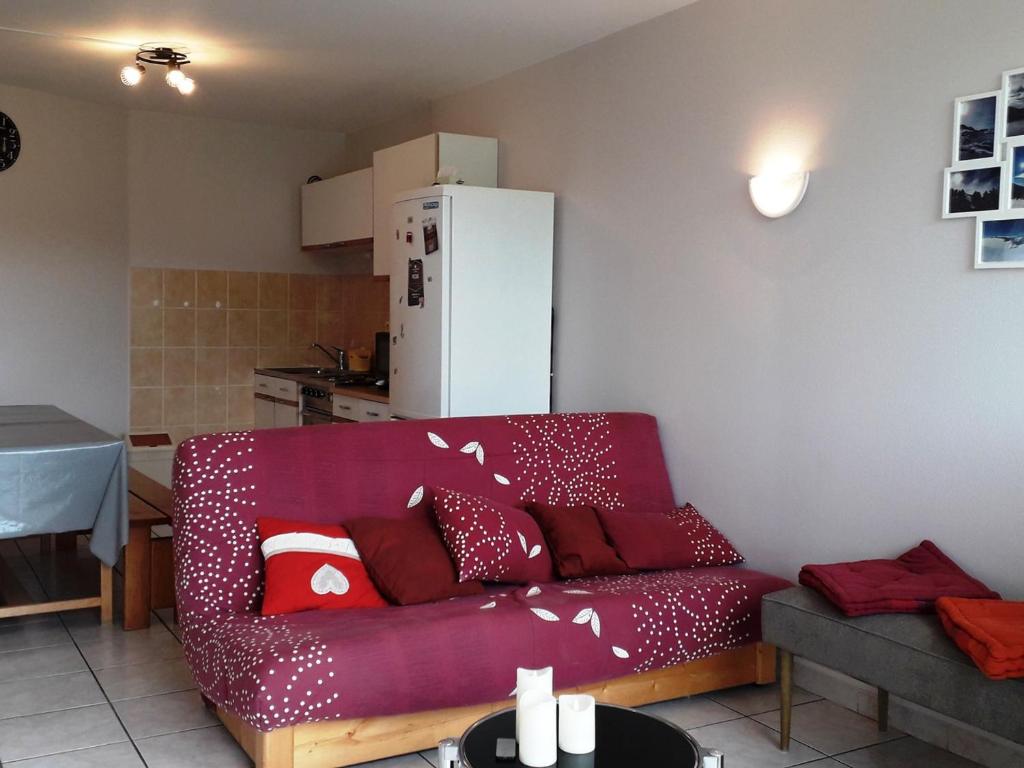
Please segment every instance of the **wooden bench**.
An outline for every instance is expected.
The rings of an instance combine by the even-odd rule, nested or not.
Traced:
[[[153,539],[153,527],[170,525],[172,516],[172,493],[170,489],[133,468],[129,468],[129,540],[124,552],[123,576],[124,580],[124,630],[142,629],[150,626],[151,610],[155,607],[167,607],[169,599],[173,605],[173,578],[170,572],[171,564],[170,539]]]

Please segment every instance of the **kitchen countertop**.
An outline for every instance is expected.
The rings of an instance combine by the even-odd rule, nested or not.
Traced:
[[[335,386],[333,390],[336,394],[385,404],[389,403],[389,398],[386,393],[372,386],[363,386],[344,385]],[[308,374],[288,373],[266,368],[255,368],[254,372],[261,375],[294,381],[312,386],[323,385],[325,380],[312,378]]]

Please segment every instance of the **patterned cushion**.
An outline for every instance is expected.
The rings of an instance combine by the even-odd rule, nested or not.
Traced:
[[[534,581],[549,581],[552,577],[552,562],[542,535],[535,521],[525,511],[478,496],[437,487],[435,491],[435,512],[445,543],[457,567],[460,582],[476,580],[515,583]]]

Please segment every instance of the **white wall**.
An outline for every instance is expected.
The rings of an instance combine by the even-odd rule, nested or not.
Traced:
[[[736,541],[753,566],[794,577],[802,562],[894,555],[929,536],[966,567],[1009,595],[1024,596],[1024,327],[1024,271],[973,271],[971,222],[939,220],[940,174],[950,157],[952,98],[998,87],[1000,70],[1024,65],[1018,3],[1012,1],[895,3],[890,0],[707,0],[433,105],[434,129],[499,137],[501,185],[556,191],[556,404],[559,409],[638,409],[658,415],[677,498],[692,501]],[[814,174],[804,206],[788,218],[771,222],[755,213],[746,193],[746,178],[779,149],[802,155]]]
[[[313,174],[326,178],[342,171],[345,145],[344,133],[305,131],[213,119],[148,112],[131,112],[128,119],[129,252],[132,266],[316,273],[365,272],[372,268],[367,256],[326,251],[304,252],[300,249],[300,186]]]
[[[52,403],[115,434],[126,429],[128,408],[128,337],[125,166],[125,128],[122,111],[0,84],[0,110],[10,115],[19,127],[24,146],[17,164],[0,174],[0,404]]]

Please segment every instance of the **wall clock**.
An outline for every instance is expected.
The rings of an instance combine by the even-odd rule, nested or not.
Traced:
[[[0,111],[0,172],[10,168],[18,159],[21,147],[21,140],[19,132],[11,117]]]

